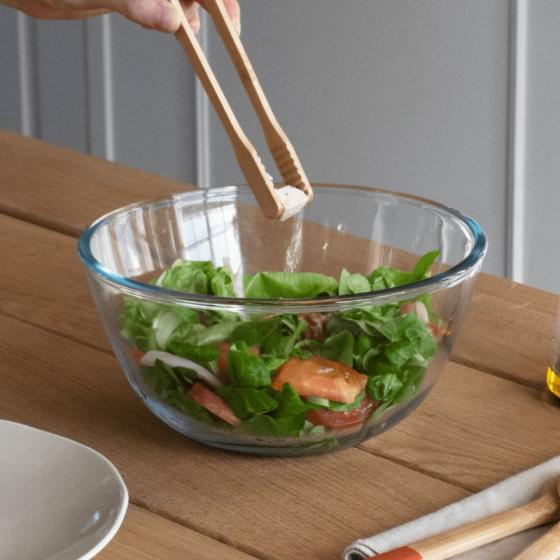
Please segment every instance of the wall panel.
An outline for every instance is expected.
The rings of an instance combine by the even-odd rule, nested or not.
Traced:
[[[85,21],[56,21],[36,21],[36,62],[38,119],[39,134],[42,139],[82,151],[87,151],[87,80],[85,53]]]
[[[148,32],[120,17],[112,16],[111,34],[114,105],[115,159],[133,166],[174,177],[186,181],[196,181],[196,140],[195,82],[192,71],[179,44],[172,35]]]
[[[21,107],[20,102],[21,98],[19,64],[18,41],[18,13],[0,5],[0,69],[2,69],[2,77],[0,81],[0,127],[17,132],[21,132]]]
[[[560,292],[560,235],[558,227],[560,210],[560,3],[556,0],[540,0],[536,2],[529,2],[528,53],[528,92],[525,179],[525,221],[523,229],[525,233],[523,280],[531,284],[556,292]]]

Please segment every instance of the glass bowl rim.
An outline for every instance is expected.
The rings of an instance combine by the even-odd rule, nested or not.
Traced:
[[[171,205],[180,200],[188,199],[197,200],[219,198],[251,191],[248,186],[232,186],[197,189],[171,194],[163,198],[142,200],[114,210],[98,218],[80,235],[78,242],[78,255],[88,270],[100,279],[129,295],[162,303],[202,309],[217,309],[233,311],[248,309],[254,312],[270,312],[277,307],[284,313],[297,313],[335,311],[367,303],[376,305],[398,300],[413,299],[424,293],[431,293],[457,285],[477,270],[486,254],[488,246],[487,237],[480,225],[473,219],[461,212],[424,197],[373,187],[323,183],[313,183],[313,189],[350,190],[356,192],[375,193],[424,204],[454,216],[465,226],[472,235],[473,245],[470,253],[454,266],[419,282],[409,284],[405,286],[357,294],[326,296],[310,299],[274,299],[227,297],[180,292],[141,282],[117,273],[103,266],[94,256],[91,249],[91,241],[97,230],[121,214],[126,214],[143,207],[159,208]]]

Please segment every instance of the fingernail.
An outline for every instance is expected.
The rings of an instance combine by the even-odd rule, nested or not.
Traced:
[[[198,17],[194,17],[188,20],[191,27],[195,33],[196,34],[199,32],[201,24],[200,20]]]
[[[241,35],[241,22],[240,18],[238,18],[233,21],[234,27],[238,35]]]
[[[157,23],[157,28],[162,31],[169,32],[174,32],[178,29],[180,21],[176,8],[172,5],[167,3],[160,6],[159,15]]]

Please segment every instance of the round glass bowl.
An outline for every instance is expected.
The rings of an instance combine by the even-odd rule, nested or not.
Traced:
[[[228,187],[182,193],[163,200],[133,204],[98,219],[80,238],[79,249],[96,305],[118,360],[134,390],[153,413],[177,431],[199,442],[228,450],[275,456],[317,453],[347,447],[384,432],[410,414],[430,392],[452,349],[473,285],[487,249],[486,237],[478,225],[461,213],[424,199],[364,187],[314,185],[315,199],[301,214],[282,223],[263,218],[248,187]],[[424,275],[427,257],[416,266],[420,257],[435,250],[440,254]],[[258,275],[262,272],[313,273],[323,276],[300,276]]]

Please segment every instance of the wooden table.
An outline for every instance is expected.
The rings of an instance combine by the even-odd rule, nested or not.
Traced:
[[[71,437],[96,449],[108,457],[122,473],[130,491],[131,505],[120,533],[98,558],[117,560],[167,559],[305,560],[337,558],[348,543],[429,512],[560,453],[560,438],[553,436],[560,417],[554,402],[544,396],[544,379],[556,305],[555,296],[484,274],[480,278],[453,356],[428,400],[409,418],[383,436],[336,454],[299,459],[264,459],[221,452],[190,442],[172,431],[150,413],[130,389],[111,352],[95,312],[76,253],[76,238],[82,229],[102,213],[142,198],[161,196],[186,188],[179,183],[0,131],[0,231],[2,262],[0,273],[0,416]]]

